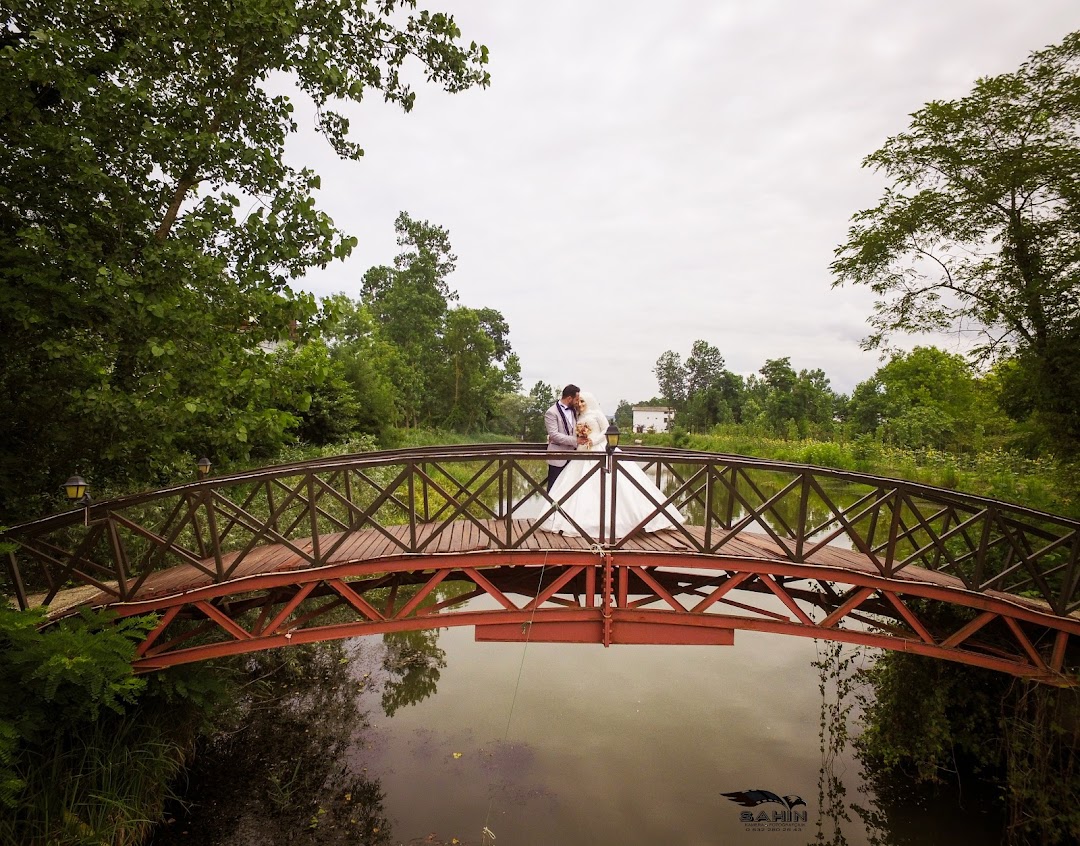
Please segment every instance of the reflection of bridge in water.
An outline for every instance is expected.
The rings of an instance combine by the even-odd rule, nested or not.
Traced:
[[[630,448],[613,455],[574,453],[570,459],[591,462],[590,474],[601,474],[603,527],[597,537],[553,535],[540,527],[554,507],[545,493],[546,454],[538,445],[512,444],[421,448],[346,456],[264,469],[105,502],[15,527],[2,536],[18,545],[8,559],[8,592],[24,607],[45,603],[58,618],[80,604],[112,607],[121,617],[156,612],[160,621],[140,649],[135,667],[145,670],[295,643],[405,630],[474,625],[478,640],[690,644],[731,644],[737,629],[810,637],[914,652],[1064,685],[1076,685],[1075,667],[1080,664],[1080,523],[997,501],[880,477],[741,457],[676,450]],[[624,470],[628,461],[638,462],[665,491],[654,512],[674,504],[690,517],[686,527],[611,538],[620,489],[638,485]],[[523,519],[514,504],[539,498],[542,513]]]

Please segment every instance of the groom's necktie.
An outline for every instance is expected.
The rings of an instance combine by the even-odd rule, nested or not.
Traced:
[[[571,410],[565,406],[562,405],[562,403],[558,403],[561,414],[561,418],[566,429],[566,434],[571,434],[573,429],[573,421],[570,416]]]

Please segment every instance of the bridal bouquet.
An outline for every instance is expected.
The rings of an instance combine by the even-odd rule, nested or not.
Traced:
[[[576,425],[576,434],[580,439],[581,437],[590,438],[592,430],[589,424],[583,422]]]

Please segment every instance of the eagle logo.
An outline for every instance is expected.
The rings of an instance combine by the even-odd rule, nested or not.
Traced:
[[[795,806],[800,805],[806,806],[805,800],[796,795],[780,796],[770,791],[762,790],[749,790],[740,792],[720,793],[725,797],[739,805],[750,808],[765,803],[776,803],[782,805],[787,811],[791,811]]]

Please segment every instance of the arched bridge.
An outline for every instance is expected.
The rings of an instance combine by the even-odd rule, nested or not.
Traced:
[[[622,643],[731,644],[737,630],[770,632],[908,651],[1062,685],[1074,685],[1080,658],[1080,523],[1010,504],[881,477],[728,455],[634,447],[613,454],[571,453],[568,460],[589,462],[588,478],[600,475],[604,526],[595,536],[554,535],[542,528],[555,506],[545,492],[546,454],[540,445],[514,444],[418,448],[352,455],[262,469],[99,503],[12,528],[2,536],[18,548],[8,556],[6,592],[22,606],[49,605],[54,619],[81,604],[112,607],[121,617],[156,612],[160,620],[138,652],[137,670],[150,670],[212,657],[297,643],[411,629],[474,625],[478,640]],[[636,461],[665,493],[652,498],[656,511],[675,505],[688,516],[686,526],[611,538],[620,491],[642,487],[625,469]]]

